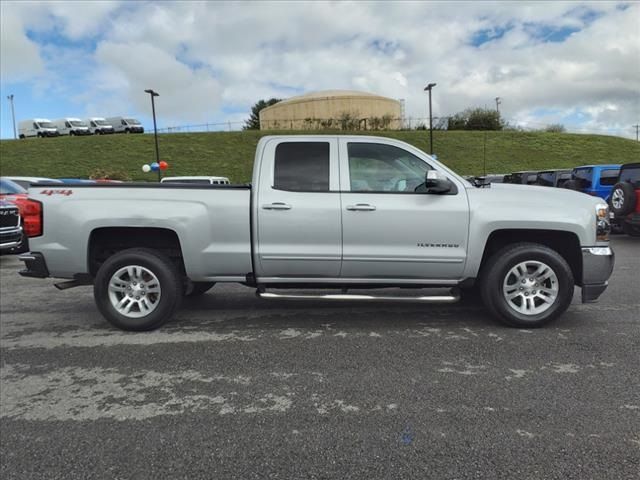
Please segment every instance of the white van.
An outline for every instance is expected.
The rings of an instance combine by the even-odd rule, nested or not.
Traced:
[[[19,138],[22,139],[29,137],[50,137],[59,135],[58,131],[50,120],[47,119],[37,118],[35,119],[24,120],[19,122]]]
[[[78,118],[61,118],[53,121],[54,126],[58,129],[60,135],[91,135],[88,125]]]
[[[100,135],[105,134],[110,134],[114,133],[114,129],[112,125],[107,122],[105,118],[99,117],[91,117],[85,120],[85,122],[88,126],[91,133]]]
[[[128,117],[111,117],[106,119],[107,123],[112,125],[115,133],[144,133],[144,129],[140,122],[134,118]]]
[[[182,176],[180,177],[165,177],[161,179],[161,183],[170,183],[193,184],[199,184],[222,185],[227,185],[231,183],[227,177],[203,176]]]

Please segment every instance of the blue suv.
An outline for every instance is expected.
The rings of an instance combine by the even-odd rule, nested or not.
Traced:
[[[619,171],[621,166],[618,164],[612,164],[608,165],[598,165],[582,166],[574,168],[572,172],[571,179],[564,184],[564,188],[576,190],[590,195],[599,197],[605,200],[609,199],[613,187],[617,182]]]

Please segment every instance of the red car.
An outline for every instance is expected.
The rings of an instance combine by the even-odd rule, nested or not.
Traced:
[[[617,181],[613,188],[609,201],[610,207],[613,217],[613,223],[620,226],[627,234],[634,236],[640,236],[640,163],[625,164],[621,167]]]
[[[22,187],[9,179],[0,177],[0,199],[14,204],[18,206],[22,218],[23,230],[28,237],[41,230],[42,221],[41,214],[41,210],[38,205],[37,201],[28,199],[28,192]]]

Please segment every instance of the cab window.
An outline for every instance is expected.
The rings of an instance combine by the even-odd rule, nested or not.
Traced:
[[[420,158],[400,148],[391,145],[368,143],[355,143],[348,143],[348,157],[350,181],[350,191],[355,192],[369,192],[414,193],[424,187],[426,172],[432,168]]]
[[[279,190],[317,192],[329,192],[329,177],[330,151],[328,142],[283,142],[276,146],[274,168],[274,188]]]

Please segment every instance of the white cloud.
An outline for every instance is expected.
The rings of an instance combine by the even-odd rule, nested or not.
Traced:
[[[407,2],[294,2],[286,3],[188,2],[128,3],[98,2],[48,2],[40,5],[3,7],[3,36],[7,10],[19,20],[10,35],[7,72],[24,79],[43,70],[37,47],[23,34],[26,27],[38,32],[59,32],[63,38],[78,43],[89,38],[98,41],[94,51],[85,51],[87,91],[75,92],[71,99],[86,102],[86,110],[125,108],[147,113],[149,100],[141,91],[151,87],[159,91],[158,108],[166,122],[194,122],[225,117],[221,107],[248,108],[259,98],[290,96],[294,90],[361,89],[406,100],[407,115],[426,117],[424,85],[430,81],[438,84],[433,93],[434,115],[449,115],[470,106],[493,106],[495,96],[501,96],[503,116],[518,122],[573,121],[582,117],[582,125],[595,131],[625,128],[640,119],[640,4],[630,3],[624,9],[614,2],[467,2],[463,3]],[[475,32],[485,31],[498,36],[478,47],[470,44]],[[562,42],[545,42],[544,37],[563,30],[575,31]],[[23,71],[17,70],[16,58],[25,60]],[[60,71],[60,64],[47,60],[48,67]]]
[[[208,113],[215,111],[220,107],[220,89],[217,82],[205,68],[192,68],[180,62],[173,56],[155,46],[144,43],[122,43],[104,42],[99,45],[95,55],[96,60],[107,72],[114,71],[127,81],[112,85],[103,85],[103,89],[112,95],[120,91],[132,104],[136,111],[146,111],[149,107],[149,97],[143,90],[152,88],[162,96],[158,100],[158,113],[170,118],[186,121],[205,120]]]
[[[20,17],[10,10],[7,4],[3,3],[0,6],[0,71],[2,83],[16,82],[29,79],[44,72],[44,65],[40,55],[38,46],[26,36]]]

